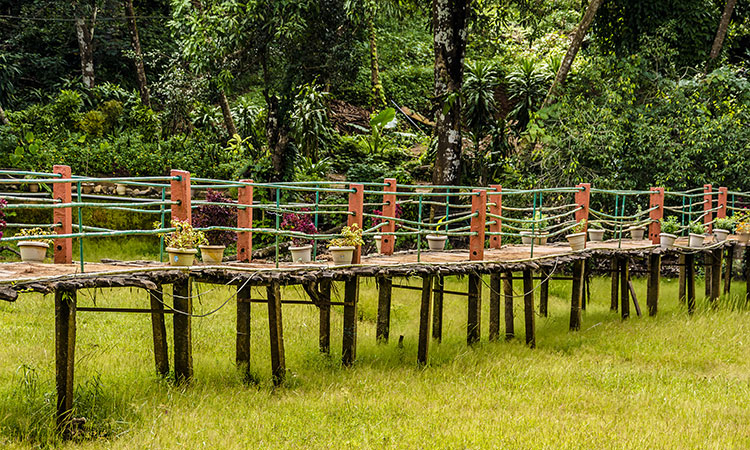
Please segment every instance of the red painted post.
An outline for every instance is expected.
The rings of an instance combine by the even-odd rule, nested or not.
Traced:
[[[484,256],[485,238],[487,191],[474,188],[472,199],[472,214],[477,213],[477,216],[471,218],[470,231],[477,234],[471,235],[469,247],[470,251],[470,260],[483,260]]]
[[[187,221],[191,224],[191,191],[190,172],[178,170],[171,170],[171,177],[180,177],[176,180],[171,180],[171,200],[177,204],[171,205],[171,218],[174,220]]]
[[[651,193],[649,197],[649,202],[650,208],[658,207],[650,212],[648,217],[652,220],[649,226],[649,238],[653,244],[660,244],[661,225],[659,221],[664,217],[664,198],[665,196],[663,187],[652,187],[650,189]]]
[[[583,189],[576,192],[574,196],[574,201],[581,209],[575,212],[575,218],[576,222],[586,221],[583,232],[586,233],[588,228],[588,224],[590,205],[590,190],[591,188],[590,183],[580,183],[575,187]]]
[[[708,228],[708,232],[711,233],[712,231],[712,226],[713,214],[709,212],[712,208],[712,184],[704,184],[704,215],[704,225]]]
[[[246,205],[249,207],[243,208],[238,208],[238,228],[243,228],[248,229],[252,228],[253,222],[253,211],[252,207],[253,201],[253,186],[247,185],[238,188],[238,205]],[[252,259],[252,231],[237,232],[237,260],[240,262],[250,262]],[[241,180],[241,183],[252,183],[254,180]]]
[[[497,216],[502,216],[502,189],[501,185],[491,185],[490,188],[495,190],[487,193],[488,199],[490,204],[489,209],[490,213]],[[489,226],[489,231],[497,233],[501,232],[502,226],[502,219],[492,216],[490,222],[494,221],[494,223]],[[502,245],[502,238],[499,234],[490,236],[490,248],[500,249]]]
[[[54,239],[54,264],[70,264],[73,262],[72,257],[72,238]],[[61,225],[56,228],[58,234],[72,234],[72,208],[57,208],[53,210],[53,223]],[[53,183],[53,198],[63,203],[72,203],[72,183]],[[63,179],[71,179],[71,167],[63,165],[55,165],[53,168],[53,173],[60,174]]]
[[[350,184],[349,188],[353,190],[349,195],[348,211],[354,214],[349,214],[347,223],[349,227],[356,223],[361,230],[363,227],[363,214],[364,192],[364,186],[361,184]],[[352,264],[358,264],[361,262],[361,246],[356,246],[353,257]]]
[[[388,178],[384,180],[386,185],[384,188],[382,214],[383,217],[395,217],[396,211],[396,203],[397,179]],[[394,253],[396,236],[383,234],[381,240],[381,253],[385,255],[391,255]],[[392,220],[386,220],[386,225],[385,225],[379,229],[384,233],[390,233],[395,232],[395,222]]]
[[[718,195],[718,209],[716,214],[717,218],[723,218],[727,217],[728,187],[720,187]]]

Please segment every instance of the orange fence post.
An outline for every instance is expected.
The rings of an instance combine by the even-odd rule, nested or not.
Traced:
[[[704,225],[708,227],[708,232],[711,233],[712,231],[712,226],[713,214],[709,212],[712,208],[713,203],[712,200],[712,184],[704,184],[704,215]]]
[[[661,225],[659,221],[664,217],[664,204],[665,192],[663,187],[650,187],[651,194],[649,194],[649,200],[650,208],[658,207],[650,212],[649,215],[651,222],[649,225],[649,238],[653,244],[660,244]]]
[[[391,233],[395,232],[395,220],[385,219],[387,217],[395,217],[396,213],[396,202],[397,180],[392,178],[388,178],[384,180],[385,184],[383,198],[382,216],[387,224],[379,229],[384,233]],[[385,255],[392,255],[394,251],[396,236],[392,235],[384,234],[381,239],[381,253]]]
[[[70,264],[73,262],[72,257],[72,238],[62,238],[54,240],[54,264]],[[60,225],[57,229],[57,234],[72,234],[72,208],[68,207],[66,208],[57,208],[53,210],[53,223]],[[72,183],[53,183],[53,198],[63,203],[72,203]],[[61,175],[62,179],[71,179],[71,167],[63,165],[55,165],[53,168],[53,173]]]
[[[477,194],[472,196],[472,214],[478,213],[478,215],[471,218],[470,231],[475,234],[471,235],[469,247],[470,251],[470,260],[483,260],[484,256],[485,238],[487,193],[485,190],[475,189],[471,192]]]
[[[718,208],[716,215],[717,218],[723,218],[727,217],[728,189],[727,187],[720,187],[718,195]]]
[[[171,177],[180,177],[176,180],[171,180],[171,200],[176,203],[171,205],[171,218],[174,220],[187,221],[191,224],[191,189],[190,172],[178,170],[171,170]]]
[[[583,232],[586,233],[588,228],[588,224],[590,205],[590,191],[591,187],[590,183],[581,183],[576,186],[578,188],[582,188],[582,190],[576,192],[574,196],[574,201],[581,209],[575,212],[575,218],[576,222],[586,221]]]
[[[349,214],[347,224],[351,227],[354,223],[361,229],[363,229],[363,214],[364,192],[364,186],[361,184],[350,184],[348,187],[354,191],[349,194],[348,211],[354,214]],[[361,262],[361,246],[356,246],[353,257],[352,264],[358,264]]]
[[[491,214],[498,216],[502,216],[502,189],[501,185],[490,185],[490,188],[495,190],[492,192],[488,192],[487,195],[490,203],[489,210]],[[489,231],[495,233],[501,232],[502,226],[502,219],[495,217],[491,217],[491,221],[496,222],[489,225]],[[490,248],[500,249],[502,245],[502,235],[490,235]]]
[[[248,185],[238,188],[238,206],[243,205],[248,206],[244,208],[238,208],[237,223],[238,228],[243,228],[248,229],[252,228],[253,222],[253,211],[252,207],[253,201],[253,186]],[[252,259],[252,231],[243,231],[237,233],[237,260],[240,262],[250,262]],[[241,183],[252,183],[254,180],[241,180]]]

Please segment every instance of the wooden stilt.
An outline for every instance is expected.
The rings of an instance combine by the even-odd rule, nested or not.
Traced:
[[[167,341],[164,310],[162,286],[157,286],[157,290],[148,290],[150,301],[151,311],[152,332],[156,372],[163,376],[168,375],[169,371],[168,346]]]
[[[713,306],[718,301],[721,291],[721,274],[723,250],[722,248],[717,248],[713,250],[710,258],[711,262],[711,285],[710,300]]]
[[[685,254],[684,258],[686,293],[686,297],[688,312],[692,314],[695,309],[695,273],[694,254]]]
[[[686,271],[685,269],[686,265],[685,258],[685,254],[680,253],[678,260],[679,267],[678,292],[678,298],[680,302],[686,302]]]
[[[246,285],[243,287],[238,287],[237,296],[236,329],[236,362],[237,366],[247,370],[250,362],[251,333],[251,285]]]
[[[585,312],[588,298],[589,282],[589,276],[588,272],[589,270],[588,263],[584,261],[583,272],[583,279],[581,293],[581,310]]]
[[[711,260],[711,253],[705,252],[703,255],[703,259],[705,278],[704,282],[705,292],[705,298],[711,298],[712,288],[711,284],[713,280],[712,270],[713,266]]]
[[[284,382],[286,373],[284,345],[283,337],[281,294],[280,284],[274,281],[271,285],[267,286],[267,298],[269,325],[269,329],[271,357],[272,378],[274,386],[279,386]]]
[[[173,318],[174,346],[174,364],[175,378],[178,383],[189,381],[193,376],[192,345],[191,317],[192,313],[192,297],[191,293],[192,281],[189,277],[184,280],[178,281],[173,284],[173,307],[175,311]]]
[[[619,267],[620,265],[620,301],[621,315],[622,319],[627,319],[630,315],[630,308],[629,287],[628,283],[629,281],[629,261],[627,257],[620,257]]]
[[[433,277],[428,275],[423,277],[421,302],[420,311],[419,336],[418,347],[418,363],[421,365],[426,365],[428,361],[429,345],[431,339],[430,330],[432,300],[432,289]]]
[[[321,353],[330,353],[330,327],[331,307],[330,303],[331,299],[331,281],[328,279],[324,279],[319,282],[319,299],[321,302],[319,309],[319,349]]]
[[[343,329],[342,348],[342,364],[347,367],[352,365],[356,359],[357,327],[357,314],[358,294],[359,280],[357,276],[345,280],[344,299]]]
[[[540,285],[540,298],[539,303],[540,315],[544,317],[548,317],[548,307],[549,285],[549,270],[546,268],[541,268],[540,272],[542,279]]]
[[[511,272],[506,272],[503,277],[503,288],[505,300],[504,316],[505,318],[505,336],[506,340],[513,339],[515,335],[514,328],[514,310],[513,278]]]
[[[468,305],[467,328],[467,344],[470,345],[480,342],[481,307],[481,275],[473,274],[469,274],[468,279]]]
[[[661,255],[653,252],[649,257],[649,275],[647,285],[647,305],[649,316],[656,316],[658,309],[658,302],[660,287],[661,259]]]
[[[433,315],[432,336],[439,344],[442,340],[443,316],[443,303],[444,295],[443,291],[444,287],[444,278],[442,275],[434,276],[433,303]]]
[[[535,331],[534,289],[531,269],[527,269],[523,271],[524,306],[525,320],[525,327],[526,343],[530,348],[535,348],[536,344]]]
[[[584,284],[584,270],[585,260],[575,260],[572,269],[573,276],[571,296],[571,305],[569,327],[570,331],[579,331],[581,324],[581,306]]]
[[[389,338],[390,316],[392,293],[392,278],[383,276],[377,278],[378,294],[378,308],[376,332],[376,341],[383,344],[387,343]]]
[[[489,330],[488,339],[491,341],[496,341],[499,339],[500,331],[500,318],[502,286],[501,272],[495,272],[490,274],[490,293],[489,316]]]
[[[638,317],[642,317],[642,312],[637,297],[636,292],[633,285],[632,280],[628,280],[628,287],[630,294],[630,298],[631,298]]]
[[[76,326],[76,291],[70,291],[56,290],[55,295],[55,318],[56,376],[57,403],[56,422],[58,429],[65,438],[69,438],[74,395],[74,373]]]
[[[610,308],[613,312],[618,310],[619,280],[619,272],[620,270],[618,257],[613,256],[611,260],[611,303]]]
[[[725,266],[723,294],[728,296],[731,292],[731,285],[733,268],[734,256],[734,250],[735,246],[731,244],[726,250],[725,260],[726,262]]]

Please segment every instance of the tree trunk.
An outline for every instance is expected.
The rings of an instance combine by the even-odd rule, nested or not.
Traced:
[[[461,102],[458,95],[463,81],[464,58],[468,33],[467,26],[470,0],[432,0],[433,41],[435,58],[434,75],[435,79],[434,94],[437,104],[435,135],[437,139],[437,149],[433,177],[434,185],[456,185],[460,179],[460,165],[462,145],[460,122],[461,116]]]
[[[0,124],[5,125],[10,125],[10,124],[9,120],[8,120],[4,110],[2,107],[2,105],[0,105]]]
[[[370,101],[373,108],[378,108],[386,106],[386,102],[379,74],[379,62],[377,48],[377,38],[374,23],[375,8],[370,8],[370,11],[368,15],[368,24],[369,42],[371,69],[371,97]]]
[[[75,18],[74,18],[76,33],[79,48],[82,76],[83,85],[89,88],[94,88],[94,72],[93,49],[93,38],[97,12],[97,8],[94,8],[93,15],[90,28],[75,7]]]
[[[710,52],[709,59],[704,72],[706,74],[714,64],[720,53],[723,45],[723,42],[726,36],[728,28],[737,0],[727,0],[712,47]]]
[[[580,48],[587,31],[593,20],[603,0],[590,0],[589,4],[586,9],[584,16],[576,30],[576,32],[565,56],[563,59],[552,85],[549,90],[542,107],[549,105],[556,94],[556,90],[563,84],[570,70],[576,56]]]
[[[150,99],[150,93],[147,83],[141,48],[132,0],[125,0],[124,5],[127,18],[131,43],[135,56],[134,64],[136,71],[136,76],[142,103],[149,108],[151,108]]]
[[[217,87],[221,109],[227,131],[230,137],[232,137],[239,134],[236,127],[235,122],[232,116],[229,103],[225,92],[221,87]]]

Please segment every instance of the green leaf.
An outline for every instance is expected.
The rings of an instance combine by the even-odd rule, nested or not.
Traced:
[[[386,108],[381,111],[375,116],[370,120],[370,126],[374,128],[382,128],[394,120],[395,116],[395,108]]]

